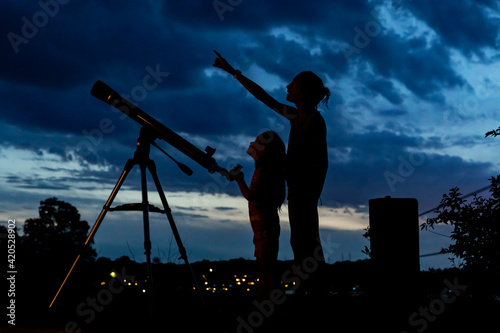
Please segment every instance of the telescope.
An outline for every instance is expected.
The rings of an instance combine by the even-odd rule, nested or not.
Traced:
[[[149,225],[149,211],[166,214],[179,250],[180,256],[190,268],[195,284],[195,289],[201,292],[188,259],[186,251],[182,243],[164,192],[157,175],[155,162],[149,158],[150,145],[154,145],[170,158],[188,175],[192,174],[191,169],[174,159],[154,142],[157,138],[165,141],[192,159],[211,173],[218,172],[224,176],[230,181],[234,179],[227,170],[217,165],[216,160],[211,156],[216,152],[213,148],[206,146],[205,153],[127,100],[99,79],[93,86],[91,90],[91,95],[121,111],[142,126],[134,155],[126,164],[122,173],[97,219],[89,233],[80,253],[75,260],[49,306],[53,305],[86,247],[90,246],[97,231],[108,211],[122,211],[141,210],[143,214],[144,236],[144,243],[148,275],[148,285],[150,316],[152,316],[153,302],[153,289],[151,255],[151,245]],[[142,202],[138,204],[134,203],[111,207],[114,200],[127,176],[135,165],[139,165],[141,170],[141,180]],[[151,174],[163,206],[163,210],[149,204],[146,174],[147,169]]]
[[[104,102],[116,108],[144,127],[158,139],[163,140],[171,145],[192,159],[211,173],[218,172],[229,180],[233,180],[233,178],[226,169],[220,167],[212,156],[215,152],[215,149],[207,146],[204,152],[199,149],[173,131],[121,96],[104,82],[98,80],[93,86],[91,90],[91,95]]]

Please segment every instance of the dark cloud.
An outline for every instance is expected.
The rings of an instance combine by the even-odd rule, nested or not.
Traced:
[[[333,77],[339,77],[347,72],[348,64],[341,50],[334,50],[325,44],[325,40],[336,40],[351,43],[356,33],[353,29],[374,21],[373,8],[365,1],[320,2],[297,11],[298,2],[284,7],[262,2],[247,4],[242,3],[226,13],[227,19],[222,22],[211,2],[202,2],[197,7],[187,3],[169,2],[155,5],[134,3],[125,6],[94,2],[84,5],[78,2],[60,6],[58,14],[50,19],[27,44],[20,44],[17,55],[5,38],[2,43],[6,59],[2,62],[5,84],[2,99],[7,101],[8,112],[2,113],[9,123],[78,134],[95,129],[106,114],[94,111],[97,105],[87,93],[95,80],[102,79],[124,95],[133,95],[134,88],[139,88],[148,72],[146,68],[159,68],[168,75],[154,91],[149,91],[142,106],[148,113],[161,108],[173,116],[166,118],[171,125],[181,121],[177,114],[187,112],[194,115],[183,129],[200,135],[245,131],[246,127],[239,124],[259,123],[255,112],[246,112],[256,107],[244,100],[245,93],[242,89],[227,91],[228,87],[217,76],[209,80],[201,75],[203,68],[209,68],[213,60],[212,48],[217,48],[217,43],[239,47],[223,48],[224,56],[246,69],[254,62],[269,72],[279,75],[287,84],[299,71],[310,70]],[[450,68],[449,55],[444,46],[436,44],[427,49],[423,40],[404,40],[392,34],[383,34],[375,37],[362,53],[373,64],[381,76],[366,83],[367,87],[396,105],[401,104],[402,97],[389,78],[399,80],[419,97],[443,102],[441,87],[464,85],[463,80]],[[14,18],[25,17],[29,19],[42,9],[34,3],[24,6],[8,2],[2,33],[21,33],[23,21]],[[291,40],[285,35],[270,35],[269,30],[276,27],[287,27],[292,34],[299,34],[303,41]],[[310,48],[317,45],[321,52],[312,54]],[[159,91],[166,91],[162,98],[154,95]],[[227,110],[235,110],[228,118]]]
[[[483,6],[487,6],[498,11],[498,1],[493,1],[449,0],[436,2],[431,0],[417,1],[405,1],[404,6],[408,7],[416,17],[427,23],[434,30],[435,30],[445,45],[455,48],[463,52],[467,56],[477,55],[482,57],[484,56],[483,49],[487,47],[495,48],[499,45],[497,41],[499,30],[498,19],[492,20],[488,12]]]
[[[382,78],[380,79],[373,79],[366,83],[367,87],[374,91],[379,93],[389,101],[393,104],[398,105],[402,103],[403,101],[401,94],[401,92],[396,89],[391,81]]]
[[[222,211],[226,211],[227,213],[227,211],[236,210],[236,208],[232,207],[214,207],[214,209]]]
[[[407,115],[408,113],[407,111],[399,109],[385,109],[387,110],[382,110],[378,111],[378,114],[382,116],[393,117],[398,117]]]
[[[372,43],[363,51],[362,56],[366,56],[376,69],[377,73],[386,78],[392,78],[397,80],[403,84],[418,97],[426,100],[443,104],[445,101],[443,94],[443,88],[449,88],[462,87],[468,85],[465,81],[453,68],[450,57],[450,51],[442,44],[436,42],[429,46],[423,38],[405,40],[390,34],[388,35],[381,35],[373,39]],[[398,102],[397,97],[394,101]]]
[[[488,163],[469,161],[456,156],[442,155],[428,152],[441,149],[446,145],[441,138],[431,138],[427,139],[402,134],[398,135],[387,132],[372,132],[361,134],[351,134],[341,140],[331,142],[330,147],[337,151],[343,151],[336,160],[334,155],[330,157],[330,164],[327,176],[327,183],[323,195],[323,202],[327,205],[367,204],[369,199],[390,195],[394,197],[414,197],[421,201],[425,208],[439,203],[441,196],[454,186],[464,187],[471,191],[477,187],[487,183],[494,171],[493,165]]]

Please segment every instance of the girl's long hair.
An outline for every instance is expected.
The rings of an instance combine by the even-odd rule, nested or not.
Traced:
[[[285,174],[286,152],[285,145],[277,133],[273,131],[267,131],[259,135],[259,140],[265,147],[263,154],[259,158],[256,163],[256,166],[265,166],[271,173],[275,181],[279,183],[281,193],[276,203],[279,210],[286,197]]]

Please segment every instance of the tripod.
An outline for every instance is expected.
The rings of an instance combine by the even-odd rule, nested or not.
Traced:
[[[150,149],[150,145],[157,145],[153,142],[157,137],[143,126],[137,141],[137,148],[132,159],[127,161],[122,173],[87,237],[82,249],[70,269],[49,307],[51,308],[77,263],[84,249],[89,246],[99,227],[108,211],[123,211],[140,210],[143,212],[144,244],[146,258],[149,302],[149,313],[151,319],[153,312],[153,281],[151,259],[151,245],[149,223],[149,212],[152,211],[166,214],[179,250],[180,256],[189,268],[193,278],[196,287],[204,304],[203,297],[194,273],[187,257],[186,251],[183,245],[166,198],[158,177],[156,171],[156,166],[153,160],[149,159]],[[135,165],[139,165],[141,172],[141,180],[142,204],[128,204],[112,208],[111,205],[119,191],[127,176]],[[148,200],[146,171],[148,169],[153,179],[162,203],[164,209],[161,210],[149,204]]]

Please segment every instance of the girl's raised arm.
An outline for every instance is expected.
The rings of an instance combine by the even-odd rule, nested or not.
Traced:
[[[279,102],[267,93],[264,89],[254,82],[243,75],[241,73],[239,70],[235,70],[218,52],[214,50],[214,51],[217,56],[213,65],[213,66],[221,69],[227,72],[237,79],[240,83],[244,87],[256,98],[274,111],[285,117],[289,114],[295,113],[291,110],[295,108],[286,105]]]

